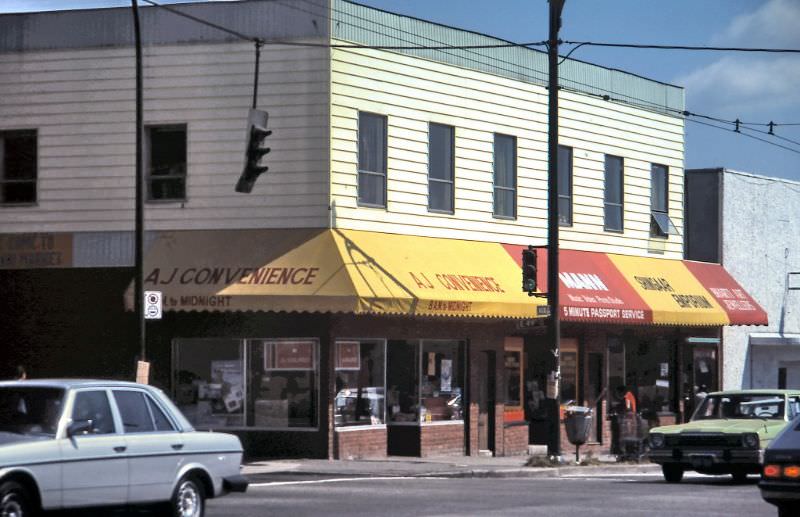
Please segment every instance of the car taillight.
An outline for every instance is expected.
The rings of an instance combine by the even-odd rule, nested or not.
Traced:
[[[764,477],[771,478],[779,478],[781,475],[781,467],[778,465],[769,464],[771,465],[765,465],[763,469],[763,473]]]
[[[783,468],[783,475],[787,478],[796,479],[800,478],[800,466],[795,465],[791,465]]]

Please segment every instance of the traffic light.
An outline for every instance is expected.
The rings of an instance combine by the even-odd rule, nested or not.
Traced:
[[[526,249],[522,249],[522,285],[523,291],[528,293],[529,296],[534,296],[537,289],[537,250],[530,246]]]
[[[268,170],[268,166],[263,166],[259,164],[262,157],[270,152],[270,148],[266,147],[261,147],[265,139],[273,133],[267,129],[268,116],[267,112],[255,109],[251,109],[249,114],[248,125],[248,137],[244,169],[235,187],[236,192],[245,193],[250,193],[259,175]]]

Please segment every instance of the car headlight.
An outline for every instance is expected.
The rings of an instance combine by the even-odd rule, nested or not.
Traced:
[[[650,444],[652,448],[660,448],[664,447],[665,443],[665,438],[663,434],[657,433],[649,434]]]
[[[759,442],[760,442],[758,434],[754,433],[745,433],[742,437],[742,442],[745,447],[755,449],[759,447]]]

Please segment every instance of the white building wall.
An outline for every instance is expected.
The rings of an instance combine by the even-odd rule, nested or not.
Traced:
[[[331,116],[331,184],[334,224],[338,227],[397,233],[526,244],[544,244],[547,231],[547,90],[540,86],[387,51],[334,49],[332,55]],[[650,239],[650,163],[668,165],[670,174],[669,213],[681,234],[683,225],[683,120],[581,94],[561,91],[560,144],[573,147],[573,227],[561,227],[561,244],[567,248],[644,255],[654,253],[671,258],[682,258],[683,243],[681,235],[671,235],[668,240]],[[388,200],[386,209],[357,207],[358,111],[368,111],[388,116]],[[428,212],[427,144],[429,122],[455,126],[455,213],[451,215]],[[514,222],[493,217],[493,133],[515,135],[518,143],[518,217]],[[623,156],[625,169],[625,231],[621,234],[603,230],[604,160],[604,153]]]
[[[726,170],[723,174],[722,189],[722,262],[727,269],[768,313],[769,326],[723,327],[724,349],[723,368],[724,388],[757,387],[776,388],[778,381],[778,367],[787,366],[792,380],[791,369],[800,369],[800,347],[790,346],[750,345],[750,335],[765,333],[800,334],[800,291],[787,291],[787,272],[800,270],[800,183]],[[800,284],[799,276],[794,285]],[[799,383],[791,387],[800,388]]]
[[[271,153],[265,159],[270,168],[258,181],[251,195],[233,192],[244,163],[247,115],[252,101],[254,51],[251,43],[207,43],[151,46],[144,49],[144,124],[187,123],[187,201],[146,204],[146,226],[148,230],[214,229],[264,227],[323,227],[328,225],[329,103],[329,70],[328,49],[270,44],[262,49],[258,107],[269,111]],[[133,47],[50,50],[0,53],[0,129],[36,129],[38,133],[38,202],[35,207],[0,207],[0,233],[39,232],[130,231],[134,224],[134,170],[135,76]]]

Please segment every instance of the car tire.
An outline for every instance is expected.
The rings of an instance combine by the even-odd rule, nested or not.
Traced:
[[[14,481],[8,481],[0,484],[0,515],[11,515],[21,517],[31,517],[37,513],[28,490],[22,485]]]
[[[662,473],[664,478],[666,482],[671,483],[678,483],[682,480],[684,472],[683,468],[677,465],[664,464],[662,467]]]
[[[789,504],[784,503],[777,505],[778,513],[778,517],[793,517],[797,515],[800,509],[797,505]]]
[[[205,513],[205,506],[206,496],[204,486],[197,476],[189,474],[181,478],[176,487],[171,502],[172,515],[175,517],[203,517]]]

